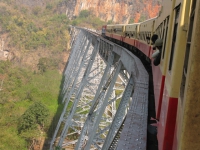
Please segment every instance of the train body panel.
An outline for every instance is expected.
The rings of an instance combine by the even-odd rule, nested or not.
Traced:
[[[176,133],[179,138],[178,149],[185,150],[192,149],[197,150],[195,149],[199,149],[200,145],[199,143],[200,139],[200,132],[199,128],[200,122],[199,116],[200,112],[200,90],[199,92],[200,86],[200,80],[199,76],[200,70],[200,58],[199,60],[200,52],[200,45],[199,41],[200,35],[200,17],[199,19],[200,11],[200,1],[198,0],[193,0],[191,4],[190,16],[188,20],[189,20],[188,28],[187,43],[185,43],[186,47],[185,59],[184,64],[184,68],[182,80],[182,84],[180,98],[180,102],[179,104],[182,109],[182,110],[178,112],[179,116],[183,116],[181,117],[183,121],[178,126],[179,131]],[[177,134],[180,133],[180,136]]]
[[[130,45],[135,46],[135,42],[136,40],[132,38],[127,37],[123,39],[123,43],[124,42]]]
[[[140,23],[124,25],[108,25],[108,33],[105,35],[117,43],[123,45],[129,45],[134,47],[140,51],[143,54],[151,60],[153,78],[155,103],[156,117],[159,121],[157,130],[158,144],[159,150],[179,150],[198,149],[200,146],[199,142],[200,140],[200,131],[199,127],[200,123],[200,97],[200,80],[199,76],[200,72],[200,58],[199,60],[200,52],[200,45],[199,41],[200,37],[200,21],[199,17],[200,13],[200,1],[196,0],[163,0],[161,10],[158,17],[150,19]],[[152,37],[153,34],[157,34],[158,38],[162,39],[163,43],[161,53],[161,61],[159,66],[155,66],[153,62],[155,60],[151,56],[154,51],[148,37]],[[115,33],[113,28],[121,28],[121,32]]]
[[[150,45],[146,44],[146,42],[142,41],[142,42],[138,40],[135,40],[135,47],[136,47],[148,57],[149,57],[150,53],[150,49],[151,49]]]
[[[160,105],[159,107],[160,102],[159,104],[160,98],[160,94],[161,96],[160,92],[162,88],[163,90],[165,77],[164,75],[163,77],[160,67],[154,66],[152,62],[153,81],[154,81],[154,90],[155,104],[156,112],[158,112]]]
[[[159,143],[158,144],[159,150],[172,150],[173,147],[174,135],[176,120],[176,114],[177,110],[178,98],[169,97],[169,93],[168,95],[166,88],[164,91],[164,95],[162,105],[162,110],[160,113],[160,117],[158,125],[158,133],[157,135]]]

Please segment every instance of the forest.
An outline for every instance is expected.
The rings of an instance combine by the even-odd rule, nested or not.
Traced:
[[[64,79],[62,74],[64,70],[70,50],[70,36],[69,34],[70,30],[69,25],[82,26],[95,29],[106,23],[94,16],[89,10],[82,10],[79,16],[70,21],[64,13],[59,13],[59,5],[66,0],[52,1],[47,1],[44,6],[29,6],[17,4],[12,0],[0,0],[0,38],[5,41],[4,49],[10,52],[7,60],[0,60],[0,131],[0,149],[6,150],[17,149],[21,150],[30,149],[40,149],[38,148],[48,149],[48,144],[51,138],[62,110],[63,105],[60,102],[62,98],[61,90]]]

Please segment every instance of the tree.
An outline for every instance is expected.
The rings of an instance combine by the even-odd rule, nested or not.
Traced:
[[[90,14],[91,13],[87,10],[82,10],[79,15],[80,18],[87,18]]]
[[[29,130],[33,130],[37,129],[37,127],[43,128],[45,123],[46,123],[47,119],[49,115],[49,111],[46,107],[46,106],[39,102],[35,102],[34,104],[29,107],[27,111],[26,110],[24,114],[23,114],[19,120],[18,129],[19,133],[25,132]]]

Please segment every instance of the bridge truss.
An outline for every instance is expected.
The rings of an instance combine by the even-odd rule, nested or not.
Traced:
[[[93,33],[83,29],[73,29],[71,33],[72,39],[71,43],[72,49],[64,75],[65,75],[64,85],[62,90],[64,107],[56,128],[50,145],[50,149],[72,147],[76,150],[108,150],[122,150],[135,149],[142,150],[146,150],[146,140],[148,93],[148,74],[139,59],[125,49]]]

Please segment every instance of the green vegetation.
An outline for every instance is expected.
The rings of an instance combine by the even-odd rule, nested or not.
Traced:
[[[76,16],[74,20],[72,20],[71,24],[74,26],[78,26],[90,28],[97,29],[99,29],[103,26],[101,25],[105,25],[106,23],[98,18],[99,17],[94,16],[93,12],[88,10],[82,10],[77,18]]]
[[[18,130],[20,134],[24,132],[30,132],[30,130],[38,129],[37,128],[39,125],[39,128],[43,128],[45,123],[47,122],[47,117],[48,119],[49,114],[48,110],[45,105],[44,105],[40,102],[36,102],[27,109],[29,110],[26,110],[24,114],[20,117],[19,122]]]
[[[2,32],[5,33],[9,33],[9,35],[12,40],[10,40],[10,46],[22,50],[31,50],[41,48],[46,48],[59,51],[63,51],[66,50],[67,41],[69,41],[69,37],[68,28],[69,21],[66,16],[65,14],[59,14],[61,15],[51,13],[49,12],[51,7],[48,4],[46,9],[42,11],[43,10],[39,7],[34,7],[32,11],[31,15],[27,15],[28,11],[26,8],[22,8],[19,10],[12,10],[7,6],[8,7],[2,6],[0,4],[0,23],[2,28]]]
[[[37,74],[27,69],[23,69],[13,65],[9,62],[0,61],[0,73],[2,77],[0,81],[4,78],[2,88],[0,92],[0,115],[0,130],[3,132],[0,132],[0,149],[8,150],[12,149],[16,149],[25,150],[29,146],[29,142],[34,138],[36,138],[40,135],[41,127],[45,133],[49,132],[53,134],[54,128],[51,127],[52,123],[55,125],[57,124],[57,120],[52,121],[56,113],[58,113],[57,118],[62,110],[62,106],[58,104],[58,100],[60,89],[60,85],[62,77],[56,70],[47,70],[42,74]],[[57,111],[58,105],[61,110]]]
[[[124,92],[124,90],[115,90],[116,97],[117,96],[118,96]],[[116,108],[118,108],[121,101],[121,99],[122,98],[116,100]]]
[[[130,18],[129,23],[130,24],[134,23],[134,19],[132,18]]]
[[[107,24],[113,24],[114,22],[112,20],[108,20]]]
[[[140,17],[139,22],[142,22],[148,19],[147,18],[146,16],[142,14]]]

